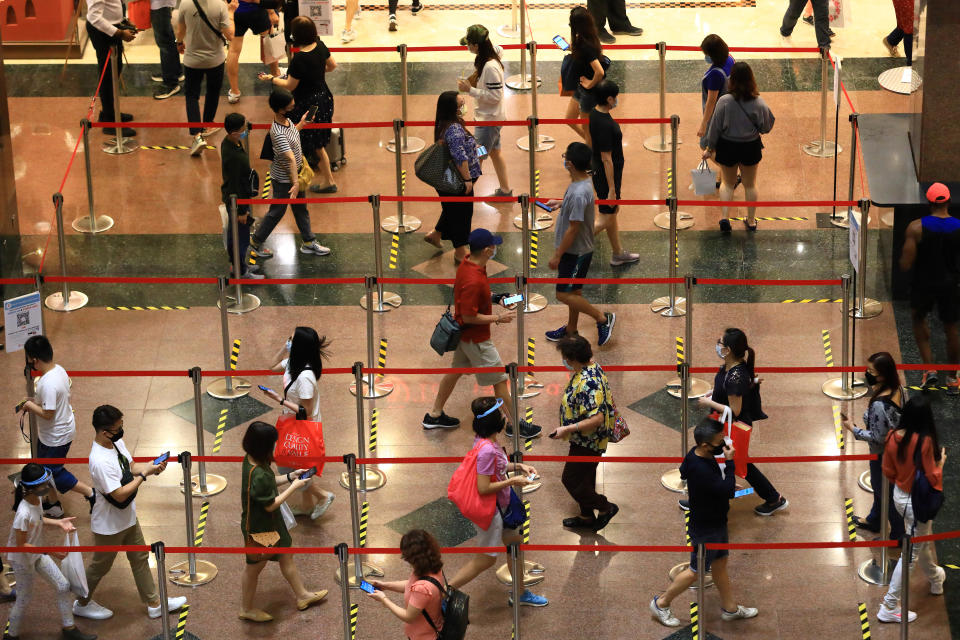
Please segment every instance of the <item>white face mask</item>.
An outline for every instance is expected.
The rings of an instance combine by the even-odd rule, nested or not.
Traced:
[[[492,260],[496,257],[498,248],[495,244],[493,247],[493,251],[490,257],[490,260]]]
[[[721,343],[717,343],[715,347],[716,352],[717,356],[721,359],[724,359],[723,351],[724,347]]]

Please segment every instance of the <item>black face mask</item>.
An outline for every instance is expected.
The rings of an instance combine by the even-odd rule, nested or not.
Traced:
[[[878,381],[877,377],[869,371],[865,371],[865,380],[868,385],[872,386],[876,385]]]
[[[712,453],[716,456],[723,455],[725,446],[724,444],[721,444],[714,447],[713,448]]]
[[[110,435],[110,441],[114,443],[118,442],[119,440],[123,438],[124,432],[123,428],[115,433]]]

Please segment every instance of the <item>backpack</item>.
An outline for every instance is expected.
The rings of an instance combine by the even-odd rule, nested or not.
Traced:
[[[927,522],[935,518],[944,501],[944,496],[942,491],[933,488],[926,476],[924,471],[921,452],[923,440],[918,437],[914,455],[915,472],[913,485],[911,493],[911,504],[916,522]]]
[[[466,633],[466,628],[469,623],[468,615],[469,599],[468,595],[446,584],[446,579],[444,574],[444,586],[430,576],[423,576],[419,579],[430,582],[438,588],[441,596],[441,610],[443,618],[443,628],[439,630],[425,609],[421,612],[431,627],[437,632],[436,640],[463,640]]]

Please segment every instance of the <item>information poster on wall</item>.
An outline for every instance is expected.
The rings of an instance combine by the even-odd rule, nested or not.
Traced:
[[[299,15],[308,17],[314,22],[319,36],[328,36],[333,35],[332,4],[331,0],[299,0]]]
[[[43,331],[42,320],[41,298],[39,292],[35,292],[4,301],[5,343],[6,352],[12,352],[22,350],[27,339],[36,335],[41,335]]]

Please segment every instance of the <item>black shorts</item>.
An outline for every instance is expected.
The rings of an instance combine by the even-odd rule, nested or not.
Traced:
[[[267,32],[271,29],[271,21],[266,9],[258,8],[255,10],[241,13],[237,12],[234,14],[235,26],[235,37],[242,37],[248,30],[257,35]]]
[[[589,114],[597,104],[597,101],[593,91],[583,88],[579,83],[574,93],[573,98],[578,102],[579,106],[580,112]]]
[[[925,316],[936,306],[940,321],[945,324],[952,324],[960,320],[960,303],[958,303],[958,294],[960,290],[956,285],[947,285],[936,287],[925,287],[914,284],[911,290],[910,303],[911,309],[918,314]]]
[[[558,267],[558,278],[586,278],[592,258],[592,252],[581,255],[566,253],[562,254]],[[556,292],[569,292],[582,289],[584,284],[578,283],[571,284],[556,284]]]
[[[727,530],[725,526],[723,529],[716,529],[699,532],[695,532],[691,529],[689,533],[694,549],[691,553],[690,564],[691,571],[698,572],[696,547],[700,544],[707,544],[712,543],[721,544],[725,544],[729,542]],[[720,550],[707,548],[705,552],[706,571],[710,572],[711,565],[714,560],[725,557],[729,555],[729,551],[725,549]]]
[[[760,138],[746,142],[738,142],[727,140],[721,137],[719,137],[715,151],[715,161],[719,164],[727,167],[731,167],[739,165],[748,166],[757,165],[762,158],[762,154],[763,144]]]

